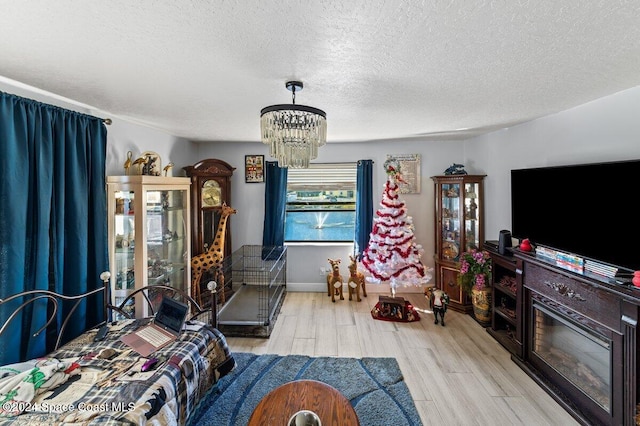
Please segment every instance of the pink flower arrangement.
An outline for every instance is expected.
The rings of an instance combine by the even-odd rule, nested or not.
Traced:
[[[492,266],[488,252],[472,249],[471,251],[462,253],[460,257],[460,271],[458,275],[458,283],[468,294],[472,289],[481,290],[489,285]]]

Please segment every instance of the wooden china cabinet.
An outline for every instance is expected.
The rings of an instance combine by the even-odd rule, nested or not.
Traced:
[[[191,219],[192,239],[192,257],[206,251],[213,241],[220,218],[223,202],[231,206],[231,178],[235,168],[220,159],[205,159],[192,166],[184,167],[186,174],[191,180],[191,197],[192,215]],[[230,224],[231,218],[228,218],[225,241],[225,257],[232,253]]]
[[[483,203],[483,180],[486,175],[445,175],[431,177],[435,185],[434,191],[435,197],[435,249],[436,287],[446,292],[450,298],[449,308],[458,311],[468,313],[473,309],[470,296],[463,291],[457,282],[460,256],[463,252],[476,248],[481,250],[484,239]]]

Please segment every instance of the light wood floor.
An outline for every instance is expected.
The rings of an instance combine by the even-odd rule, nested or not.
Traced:
[[[289,293],[286,297],[270,338],[251,338],[227,337],[231,350],[241,352],[347,357],[393,357],[397,359],[423,423],[429,425],[577,425],[574,419],[567,413],[512,361],[508,352],[487,333],[472,317],[449,310],[445,316],[446,326],[435,325],[432,314],[421,314],[420,321],[409,323],[388,322],[371,319],[370,311],[380,296],[371,292],[359,302],[344,300],[333,303],[325,293]],[[428,309],[428,301],[420,294],[400,294],[418,308]]]

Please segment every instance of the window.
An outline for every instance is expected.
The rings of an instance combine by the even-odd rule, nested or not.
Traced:
[[[353,242],[355,237],[356,199],[356,185],[357,163],[333,163],[331,164],[312,164],[306,169],[299,169],[289,168],[287,182],[287,197],[285,223],[285,242],[315,241],[332,242]]]

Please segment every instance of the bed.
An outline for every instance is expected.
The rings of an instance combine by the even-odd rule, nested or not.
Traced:
[[[142,297],[148,302],[151,314],[153,310],[150,292],[181,300],[190,306],[190,313],[178,340],[152,354],[159,362],[154,370],[142,372],[141,367],[147,361],[119,340],[121,336],[150,321],[150,318],[138,319],[130,318],[125,308],[129,300],[124,300],[118,306],[106,305],[104,322],[66,343],[59,346],[71,314],[82,301],[100,294],[108,301],[107,279],[104,287],[78,296],[67,296],[47,291],[28,291],[0,300],[0,306],[13,302],[21,304],[8,319],[7,324],[25,307],[37,300],[48,299],[52,314],[41,331],[55,321],[57,311],[62,303],[73,303],[73,307],[62,323],[56,348],[44,357],[0,368],[0,423],[15,425],[39,424],[110,425],[182,425],[187,423],[201,400],[214,389],[219,378],[230,372],[236,366],[224,336],[216,327],[216,309],[215,288],[211,292],[211,308],[205,309],[185,293],[168,286],[156,285],[138,289],[127,298]],[[99,328],[104,325],[108,328],[104,340],[94,341]],[[6,329],[6,322],[0,329],[0,334]]]

